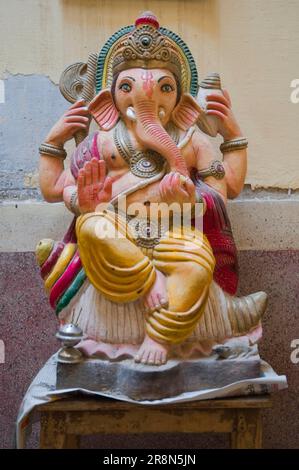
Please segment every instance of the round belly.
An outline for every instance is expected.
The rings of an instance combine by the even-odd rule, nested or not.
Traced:
[[[127,204],[140,203],[147,205],[150,203],[157,202],[161,202],[161,199],[159,189],[159,183],[161,182],[157,181],[159,182],[154,182],[143,188],[139,189],[131,194],[130,193],[127,197]]]

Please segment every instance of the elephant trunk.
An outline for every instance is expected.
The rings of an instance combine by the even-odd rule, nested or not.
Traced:
[[[143,144],[161,154],[168,162],[171,171],[177,171],[186,176],[188,176],[188,172],[186,164],[177,146],[163,127],[158,118],[157,114],[155,102],[149,101],[141,101],[136,104],[135,108],[137,121],[136,126],[136,132],[138,140]]]

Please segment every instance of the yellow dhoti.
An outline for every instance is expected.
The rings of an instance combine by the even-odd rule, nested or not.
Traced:
[[[206,237],[196,229],[170,230],[165,233],[153,250],[145,250],[138,246],[125,220],[111,212],[106,211],[87,214],[79,217],[76,226],[80,256],[86,273],[90,281],[99,292],[110,301],[120,303],[133,301],[146,294],[154,283],[157,269],[167,276],[168,308],[161,308],[145,317],[147,334],[158,342],[175,343],[180,343],[190,335],[204,311],[209,291],[209,287],[212,280],[215,261],[211,247]]]

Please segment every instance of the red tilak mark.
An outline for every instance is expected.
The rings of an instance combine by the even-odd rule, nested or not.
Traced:
[[[153,93],[153,88],[154,84],[153,75],[151,71],[145,70],[147,71],[142,72],[141,77],[144,83],[143,84],[143,88],[145,91],[146,94],[150,99]]]

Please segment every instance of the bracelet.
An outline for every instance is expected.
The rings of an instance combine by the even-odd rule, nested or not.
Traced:
[[[64,161],[65,157],[66,159],[67,153],[63,147],[59,147],[51,144],[46,143],[42,143],[39,148],[39,152],[40,154],[44,154],[57,158],[62,158]]]
[[[248,147],[248,139],[246,138],[236,138],[228,141],[224,141],[220,146],[220,150],[223,154],[228,152],[245,149]]]
[[[225,170],[223,165],[221,161],[217,160],[213,160],[215,161],[212,161],[209,167],[205,169],[197,171],[197,175],[200,179],[204,179],[210,176],[212,176],[217,179],[223,179],[225,175]]]
[[[75,189],[72,194],[70,198],[70,201],[69,206],[72,212],[77,216],[78,216],[81,214],[79,209],[78,200],[78,194],[77,189]]]

